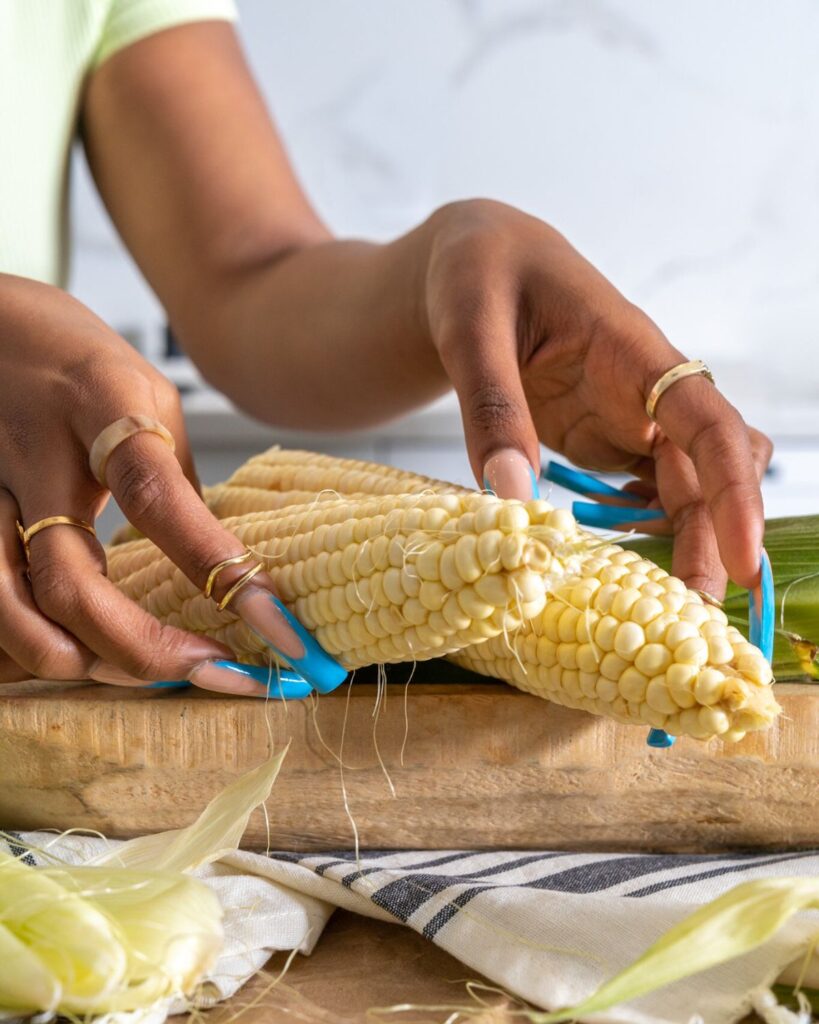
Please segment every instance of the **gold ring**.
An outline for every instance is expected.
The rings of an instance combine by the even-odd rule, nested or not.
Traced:
[[[263,569],[263,565],[260,563],[250,569],[233,584],[222,599],[217,605],[217,610],[222,611],[226,609],[233,597]]]
[[[81,529],[96,537],[96,532],[94,526],[86,521],[69,516],[61,515],[56,515],[39,520],[25,529],[20,521],[16,521],[16,528],[24,549],[27,563],[30,563],[30,541],[32,537],[44,529],[57,525],[70,525]]]
[[[205,598],[210,598],[219,573],[226,568],[233,565],[248,561],[252,556],[252,552],[246,548],[244,553],[226,559],[218,563],[210,571],[203,591]]]
[[[724,607],[723,602],[708,592],[694,588],[692,588],[694,593],[701,597],[704,603],[708,604],[720,609]]]
[[[105,473],[108,461],[116,448],[127,439],[141,432],[155,433],[167,444],[171,451],[175,452],[175,441],[169,430],[157,420],[143,415],[134,415],[121,418],[108,425],[98,434],[89,451],[89,463],[92,474],[103,487],[107,487]]]
[[[693,376],[704,376],[713,384],[715,383],[713,375],[707,365],[701,360],[694,360],[679,364],[662,375],[652,388],[645,405],[646,413],[651,420],[656,422],[656,406],[661,396],[677,381]]]

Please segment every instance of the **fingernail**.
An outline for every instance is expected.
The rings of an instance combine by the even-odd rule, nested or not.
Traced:
[[[483,488],[503,498],[514,498],[525,501],[540,497],[537,475],[525,455],[517,449],[508,448],[500,451],[489,458],[484,466],[483,479]]]
[[[269,696],[282,699],[302,699],[312,693],[312,688],[306,680],[294,672],[247,665],[224,660],[204,661],[190,672],[190,681],[200,688],[250,696]]]
[[[582,502],[573,502],[572,511],[577,521],[583,525],[618,530],[628,530],[635,525],[640,523],[661,520],[666,518],[663,509],[636,509]]]
[[[760,584],[749,593],[749,638],[751,643],[758,647],[769,662],[773,658],[775,597],[772,569],[769,556],[763,547],[760,564]]]
[[[246,588],[236,596],[233,607],[247,625],[267,643],[290,662],[304,657],[306,652],[304,643],[299,634],[292,629],[281,611],[283,607],[268,590],[252,586]]]
[[[237,609],[243,620],[278,654],[283,658],[320,693],[328,693],[338,687],[347,676],[347,670],[322,648],[318,642],[284,605],[281,601],[269,592],[255,587],[253,593],[245,595],[243,600],[237,604]]]
[[[96,681],[102,682],[114,685],[127,686],[145,687],[149,685],[146,681],[133,676],[112,664],[99,661],[91,670],[89,673],[90,678]]]
[[[175,681],[161,681],[149,684],[148,688],[153,688],[158,689],[162,688],[171,689],[176,689],[189,688],[192,684],[186,680],[179,680]]]
[[[589,474],[568,467],[551,460],[541,474],[542,478],[573,492],[591,497],[598,496],[609,496],[628,503],[639,505],[644,505],[647,500],[639,495],[619,489]]]

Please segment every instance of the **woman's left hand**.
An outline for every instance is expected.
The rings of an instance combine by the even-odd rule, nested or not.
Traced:
[[[642,483],[636,487],[666,513],[664,528],[675,532],[674,572],[691,586],[721,596],[727,572],[737,583],[750,588],[758,583],[764,521],[760,482],[773,450],[769,438],[745,424],[739,413],[705,377],[691,377],[673,384],[658,403],[656,424],[647,416],[645,404],[652,387],[668,369],[691,358],[674,347],[646,315],[629,302],[552,227],[519,211],[495,202],[476,200],[444,206],[426,224],[428,243],[423,302],[432,341],[460,399],[471,464],[478,478],[505,496],[532,497],[532,467],[539,468],[539,442],[586,468],[631,472]]]

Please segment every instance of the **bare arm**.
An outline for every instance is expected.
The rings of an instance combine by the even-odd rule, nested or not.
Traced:
[[[168,311],[173,327],[204,374],[236,403],[258,417],[282,425],[321,428],[365,425],[411,409],[448,389],[448,380],[419,320],[416,298],[421,290],[408,276],[420,272],[417,237],[385,246],[332,239],[300,189],[229,25],[201,23],[159,33],[111,58],[92,78],[84,106],[84,140],[95,180],[118,229]]]
[[[322,428],[364,426],[406,411],[454,386],[461,405],[469,455],[476,477],[506,496],[531,497],[539,441],[591,468],[628,470],[642,480],[646,494],[666,512],[657,529],[676,532],[674,571],[693,586],[718,594],[726,572],[745,587],[757,583],[763,524],[759,478],[770,456],[770,446],[702,376],[679,382],[659,406],[659,423],[647,419],[644,401],[660,375],[686,358],[552,227],[497,202],[473,201],[446,206],[414,231],[386,246],[332,239],[301,192],[229,26],[205,22],[161,32],[117,54],[99,69],[89,84],[83,112],[84,137],[93,173],[120,232],[164,304],[176,331],[206,376],[245,410],[280,425]]]

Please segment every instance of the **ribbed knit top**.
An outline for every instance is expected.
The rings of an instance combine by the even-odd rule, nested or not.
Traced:
[[[63,285],[67,274],[67,183],[70,147],[75,135],[83,88],[89,74],[117,51],[155,32],[189,21],[235,18],[234,0],[0,0],[0,271]]]

